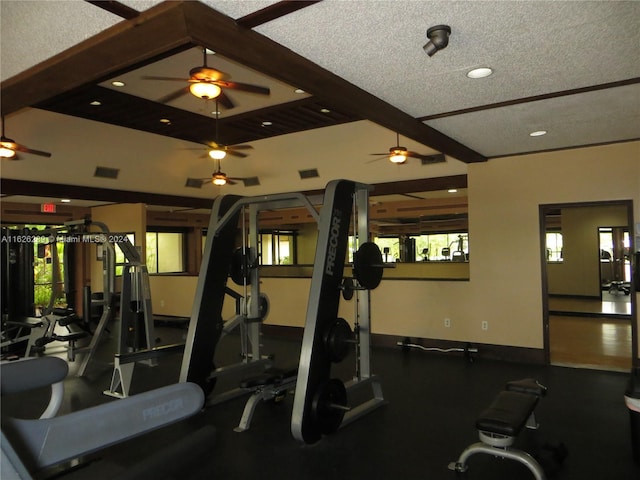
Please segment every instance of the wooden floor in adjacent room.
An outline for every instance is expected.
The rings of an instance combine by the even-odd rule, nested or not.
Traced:
[[[628,372],[631,368],[632,340],[630,320],[617,318],[578,316],[550,315],[549,321],[550,355],[551,365],[570,366]]]
[[[628,372],[631,368],[632,346],[631,315],[632,311],[631,299],[628,295],[611,293],[603,290],[601,299],[554,297],[549,297],[549,328],[550,362],[554,365]]]

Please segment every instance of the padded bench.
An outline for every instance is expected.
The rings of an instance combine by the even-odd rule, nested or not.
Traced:
[[[457,461],[449,464],[449,469],[464,473],[469,468],[466,464],[469,457],[476,453],[486,453],[494,456],[516,460],[526,465],[537,480],[545,480],[546,476],[541,466],[532,456],[525,452],[511,447],[518,435],[525,426],[532,429],[537,429],[538,425],[536,421],[534,411],[540,399],[546,395],[547,388],[532,379],[524,379],[507,383],[504,391],[499,393],[488,408],[484,410],[476,422],[480,441],[471,445],[464,450]]]
[[[283,369],[272,367],[267,369],[262,373],[247,377],[241,381],[240,388],[252,391],[251,397],[247,400],[240,423],[233,431],[243,432],[249,429],[250,425],[255,409],[260,401],[270,401],[278,402],[282,400],[286,394],[286,392],[295,386],[297,379],[297,366]]]

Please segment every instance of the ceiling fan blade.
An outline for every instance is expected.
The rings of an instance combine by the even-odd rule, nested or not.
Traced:
[[[249,156],[248,155],[244,153],[236,151],[235,151],[232,149],[226,149],[226,153],[227,153],[230,155],[241,158],[245,158]]]
[[[189,79],[173,77],[155,76],[142,76],[141,78],[144,80],[151,80],[170,81],[174,81],[187,82],[188,80]]]
[[[230,81],[218,81],[214,82],[223,88],[226,88],[253,93],[265,95],[270,95],[270,88],[249,84]]]
[[[216,98],[217,102],[225,108],[227,109],[231,109],[235,107],[235,105],[231,99],[224,93],[226,92],[221,92],[219,96],[217,97]]]
[[[370,164],[368,163],[371,163],[376,162],[383,159],[387,158],[390,156],[387,154],[379,154],[382,155],[377,158],[370,160],[364,163]]]
[[[250,145],[233,145],[228,147],[229,148],[236,150],[240,150],[253,149],[254,147]]]
[[[420,159],[423,165],[428,164],[441,163],[446,161],[444,154],[439,154],[425,155],[414,152],[407,152],[407,156],[414,158]]]
[[[236,185],[237,183],[237,182],[233,180],[229,177],[226,177],[227,184],[232,185]]]
[[[156,101],[159,103],[167,103],[180,97],[188,93],[189,91],[189,87],[187,86],[182,88],[163,97],[162,97]]]
[[[389,152],[384,152],[386,153],[371,153],[368,155],[384,156],[389,156]]]
[[[48,152],[31,149],[25,146],[19,144],[15,144],[15,150],[20,152],[27,153],[44,157],[48,157],[47,158],[52,156],[52,154]]]

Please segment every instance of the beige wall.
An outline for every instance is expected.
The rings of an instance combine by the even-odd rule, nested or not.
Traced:
[[[640,224],[640,141],[606,146],[496,159],[468,166],[469,222],[471,260],[469,281],[384,280],[371,294],[372,329],[374,333],[535,348],[543,348],[543,314],[539,205],[544,204],[633,199],[635,224]],[[263,278],[262,289],[272,301],[267,324],[303,326],[311,279]],[[181,302],[193,297],[193,292],[188,292],[188,282],[183,282],[181,289],[164,290],[165,297],[173,291],[182,297]],[[339,314],[351,321],[353,314],[353,302],[342,302]],[[155,298],[159,280],[153,280],[154,312],[164,314]],[[489,330],[481,330],[481,321],[488,321]],[[444,328],[444,318],[451,319],[451,328]],[[190,308],[179,315],[189,316]]]
[[[541,274],[538,209],[540,204],[564,203],[631,199],[634,203],[635,222],[639,224],[640,204],[640,142],[620,144],[491,160],[483,164],[469,165],[469,224],[472,259],[468,298],[474,305],[474,316],[467,321],[477,323],[477,317],[484,316],[490,319],[490,327],[486,338],[491,343],[541,348],[543,344]],[[496,238],[495,232],[500,232],[500,239]]]

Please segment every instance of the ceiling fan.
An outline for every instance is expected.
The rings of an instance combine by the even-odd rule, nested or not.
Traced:
[[[5,121],[3,116],[2,118],[2,132],[0,142],[0,158],[12,160],[19,160],[20,158],[17,153],[18,152],[26,153],[46,157],[51,157],[52,153],[32,149],[20,144],[5,136]]]
[[[213,173],[211,177],[197,179],[187,178],[186,186],[199,188],[202,186],[210,183],[217,186],[230,185],[235,185],[239,181],[245,180],[244,178],[234,177],[229,177],[223,172],[221,170],[220,160],[217,160],[217,170]]]
[[[399,134],[396,132],[396,146],[394,146],[389,149],[389,153],[373,153],[370,155],[375,155],[381,157],[370,161],[369,163],[384,158],[388,158],[392,163],[399,164],[404,164],[408,158],[413,158],[420,159],[423,165],[434,163],[440,163],[445,161],[445,157],[443,154],[425,155],[417,153],[412,151],[408,151],[405,147],[399,145]]]
[[[219,131],[218,127],[219,123],[219,117],[218,98],[216,98],[215,113],[215,141],[208,142],[205,144],[211,148],[208,152],[208,156],[215,160],[222,160],[227,154],[238,157],[245,158],[249,155],[243,153],[239,150],[248,150],[254,148],[250,145],[224,145],[219,143]]]
[[[189,72],[189,79],[159,76],[143,76],[142,78],[148,80],[175,81],[188,82],[188,85],[159,99],[158,102],[165,103],[176,99],[190,92],[190,93],[199,98],[207,100],[215,98],[219,100],[221,105],[228,109],[232,109],[235,105],[222,89],[231,89],[264,95],[270,95],[270,89],[266,87],[230,81],[230,75],[207,65],[207,56],[206,49],[203,47],[203,65],[192,68]]]

